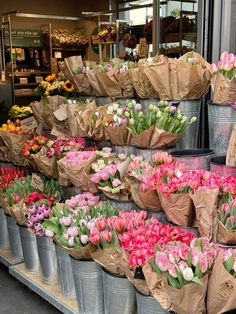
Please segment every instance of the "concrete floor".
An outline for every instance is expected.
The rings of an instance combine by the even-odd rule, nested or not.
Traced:
[[[54,307],[49,304],[49,303],[29,289],[24,285],[16,279],[9,274],[8,268],[0,263],[0,314],[61,314],[61,312]]]

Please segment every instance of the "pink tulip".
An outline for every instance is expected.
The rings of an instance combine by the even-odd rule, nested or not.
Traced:
[[[67,231],[68,235],[71,237],[76,237],[79,233],[77,227],[73,226],[71,227],[69,227]]]
[[[167,255],[163,252],[157,252],[156,256],[156,260],[155,261],[157,265],[161,271],[167,271],[169,268],[169,261]]]

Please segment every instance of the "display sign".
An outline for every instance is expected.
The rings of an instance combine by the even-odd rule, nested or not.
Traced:
[[[39,30],[22,30],[18,29],[20,30],[12,30],[11,35],[12,33],[12,46],[15,47],[41,47],[42,45],[42,38],[41,31]],[[10,45],[9,36],[9,32],[8,30],[4,30],[5,41],[5,45],[9,47]]]
[[[35,173],[32,173],[31,184],[33,188],[42,192],[44,191],[44,180],[42,176]]]
[[[68,135],[63,127],[60,127],[56,125],[54,125],[52,129],[51,134],[57,137],[68,137]]]
[[[21,120],[21,126],[24,131],[27,132],[36,128],[37,128],[37,123],[34,117],[31,117]]]

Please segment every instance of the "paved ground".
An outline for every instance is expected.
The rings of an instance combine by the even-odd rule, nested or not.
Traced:
[[[61,314],[61,312],[49,304],[49,303],[29,289],[8,273],[8,269],[0,263],[0,314]]]

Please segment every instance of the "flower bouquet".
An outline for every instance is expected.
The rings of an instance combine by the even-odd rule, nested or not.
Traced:
[[[218,211],[218,229],[217,238],[218,242],[222,243],[223,244],[236,244],[236,202],[234,198],[231,202],[223,203],[220,207]]]
[[[26,173],[25,169],[16,168],[8,167],[3,167],[5,168],[0,168],[0,202],[1,206],[6,214],[9,214],[9,207],[8,200],[4,194],[5,191],[7,187],[13,184],[14,184],[14,180],[17,180],[21,178],[25,178],[26,177]]]
[[[127,61],[129,62],[121,63],[118,66],[118,70],[115,74],[115,77],[122,91],[122,96],[125,98],[130,98],[134,97],[134,88],[130,77],[129,70],[130,69],[134,67],[134,64],[135,63]]]
[[[72,256],[77,259],[91,259],[91,254],[96,248],[90,243],[90,235],[95,226],[96,222],[99,217],[109,217],[116,213],[110,206],[108,203],[101,202],[99,197],[95,196],[91,193],[85,192],[74,197],[70,200],[66,201],[66,205],[59,204],[53,208],[53,215],[48,219],[44,220],[42,226],[46,236],[53,237],[58,245],[60,246]]]
[[[171,241],[181,241],[189,244],[190,242],[195,236],[182,231],[179,227],[175,227],[171,225],[166,225],[159,222],[156,218],[152,217],[151,219],[146,221],[145,224],[138,226],[127,229],[129,230],[118,236],[119,237],[120,245],[122,248],[124,253],[124,257],[130,267],[126,266],[123,270],[127,277],[138,290],[147,295],[149,294],[149,290],[147,284],[144,280],[145,279],[142,273],[142,268],[149,259],[154,256],[155,252],[155,248],[157,244],[162,246]]]
[[[148,188],[147,182],[148,178],[152,177],[155,173],[157,167],[164,163],[167,164],[172,162],[172,157],[164,152],[158,152],[152,156],[152,162],[145,161],[143,157],[134,157],[131,161],[129,167],[129,174],[128,181],[130,185],[130,189],[133,201],[141,208],[144,209],[149,209],[155,211],[161,211],[161,204],[157,192],[155,188]]]
[[[112,144],[115,145],[127,145],[128,143],[128,128],[127,130],[128,119],[130,116],[129,104],[124,104],[120,102],[117,102],[112,104],[108,106],[107,112],[108,116],[108,120],[104,122],[106,129],[106,131],[109,137]],[[133,99],[132,102],[136,103]]]
[[[67,186],[72,183],[76,187],[86,191],[94,192],[98,189],[91,183],[87,176],[88,169],[90,168],[92,162],[96,161],[96,154],[94,150],[85,150],[83,151],[72,151],[67,153],[66,156],[59,160],[58,163],[59,181],[62,186]]]
[[[129,160],[125,154],[121,154],[116,158],[112,157],[112,158],[103,159],[99,159],[91,165],[91,170],[90,181],[97,185],[98,189],[103,192],[104,195],[111,199],[119,200],[124,201],[129,201],[129,189],[124,177],[128,170]]]
[[[216,251],[213,243],[210,243],[207,238],[197,238],[192,240],[190,246],[180,242],[171,243],[160,249],[156,252],[154,264],[152,266],[155,272],[159,275],[164,274],[166,279],[165,284],[165,288],[171,300],[174,311],[178,313],[188,314],[193,313],[195,314],[206,313],[205,303],[206,293],[207,293],[208,275],[213,265],[216,255]]]
[[[90,238],[89,238],[92,244],[97,247],[96,251],[92,253],[92,258],[98,263],[111,273],[116,274],[123,275],[124,273],[121,265],[125,262],[122,258],[122,251],[120,246],[118,237],[126,231],[139,226],[145,224],[146,215],[145,211],[138,212],[134,211],[129,212],[119,211],[118,216],[112,216],[107,218],[103,217],[100,218],[96,221],[95,228],[91,231]]]
[[[214,74],[211,84],[213,92],[213,102],[221,104],[233,104],[236,100],[235,94],[236,86],[236,81],[235,77],[236,71],[236,57],[233,53],[229,53],[225,51],[222,54],[217,64],[212,64],[211,67],[212,71]]]
[[[21,121],[18,119],[14,122],[10,121],[12,120],[7,120],[7,123],[5,123],[1,126],[0,131],[0,137],[6,148],[8,148],[9,152],[8,156],[11,161],[16,165],[22,166],[25,165],[25,160],[21,154],[22,148],[23,143],[33,137],[33,133],[32,131],[24,132],[21,125]]]
[[[18,119],[24,119],[33,115],[33,112],[30,106],[22,106],[20,107],[16,105],[14,105],[10,108],[9,115],[9,119],[13,120],[14,121]]]
[[[226,250],[221,250],[214,264],[213,270],[209,280],[208,286],[207,299],[207,313],[212,314],[218,314],[228,312],[233,312],[236,306],[235,294],[236,280],[236,250],[230,249]]]

